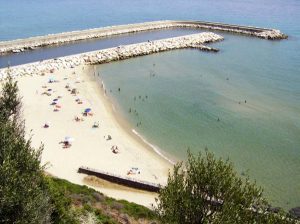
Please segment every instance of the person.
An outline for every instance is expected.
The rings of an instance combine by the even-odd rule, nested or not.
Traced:
[[[77,116],[75,116],[75,120],[76,122],[80,122],[82,120]]]
[[[63,148],[70,148],[71,147],[71,143],[68,141],[64,141],[63,144]]]
[[[94,128],[98,128],[99,126],[99,122],[94,122],[93,127]]]

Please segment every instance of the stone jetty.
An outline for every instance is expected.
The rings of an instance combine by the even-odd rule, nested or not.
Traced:
[[[161,29],[182,28],[205,29],[237,33],[261,38],[274,40],[277,39],[284,39],[288,36],[279,31],[279,30],[247,26],[234,25],[230,24],[208,22],[196,21],[177,21],[167,20],[165,21],[158,21],[124,25],[112,26],[78,31],[66,32],[57,34],[53,34],[9,41],[4,41],[0,42],[0,54],[17,53],[29,50],[33,50],[40,47],[65,44],[77,41],[98,38],[103,38],[118,35],[146,31],[156,30]]]
[[[201,33],[171,38],[145,42],[136,44],[126,45],[116,47],[97,51],[90,52],[53,59],[32,63],[0,69],[0,79],[5,78],[9,72],[12,76],[33,75],[41,75],[45,73],[53,72],[56,70],[68,68],[73,68],[80,65],[87,65],[107,63],[112,61],[123,60],[129,58],[151,54],[166,51],[187,48],[193,48],[208,51],[216,51],[218,50],[204,45],[202,44],[213,42],[224,40],[222,36],[209,32],[205,32]]]

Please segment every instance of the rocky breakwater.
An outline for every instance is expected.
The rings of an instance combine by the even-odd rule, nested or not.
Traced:
[[[288,37],[288,36],[280,32],[280,30],[279,30],[271,29],[273,30],[268,30],[261,32],[256,33],[256,36],[264,39],[276,40],[279,39],[287,39]]]
[[[206,29],[237,33],[241,34],[254,36],[266,39],[284,39],[288,37],[278,30],[254,27],[209,22],[191,21],[177,21],[168,20],[164,21],[158,21],[141,23],[124,25],[113,26],[77,31],[67,32],[56,34],[51,34],[44,36],[33,37],[29,38],[9,41],[4,41],[0,42],[0,54],[17,53],[41,47],[55,45],[60,45],[77,41],[98,38],[103,38],[112,36],[138,32],[148,31],[161,29],[180,28]]]
[[[202,44],[224,40],[222,36],[209,32],[204,32],[202,33],[196,34],[152,41],[135,44],[127,45],[96,51],[89,52],[70,56],[53,59],[6,68],[0,69],[0,79],[3,79],[7,77],[8,73],[13,76],[34,75],[42,75],[46,73],[51,73],[56,70],[69,68],[73,68],[80,65],[87,65],[107,63],[112,61],[123,60],[129,58],[161,52],[166,51],[185,48],[194,48],[207,51],[216,51],[218,50],[204,45]]]
[[[205,43],[214,42],[218,41],[223,40],[222,36],[209,32],[205,32],[203,33],[190,35],[160,40],[154,41],[150,41],[142,43],[123,46],[120,46],[116,48],[112,48],[108,50],[102,50],[95,54],[86,56],[85,59],[86,62],[92,64],[99,64],[106,63],[112,61],[121,60],[133,57],[141,56],[166,51],[185,48],[194,48],[207,51],[211,51],[215,52],[219,50],[214,48],[203,45]]]
[[[32,37],[24,39],[19,39],[10,41],[6,41],[0,42],[0,54],[13,53],[17,53],[22,52],[28,50],[33,50],[36,48],[54,45],[60,45],[77,41],[98,38],[103,38],[112,36],[145,31],[160,29],[164,29],[169,28],[175,25],[169,21],[155,21],[153,22],[149,22],[132,24],[112,26],[107,27],[90,29],[78,31],[65,32],[56,34],[50,34],[43,36]]]
[[[285,39],[289,37],[288,36],[280,32],[280,30],[265,28],[256,27],[250,26],[235,25],[231,24],[217,23],[211,22],[191,21],[173,21],[174,26],[179,27],[185,28],[204,29],[215,30],[224,32],[228,32],[246,35],[253,36],[264,39],[275,40]]]

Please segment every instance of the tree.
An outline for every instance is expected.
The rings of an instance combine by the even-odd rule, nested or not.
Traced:
[[[0,98],[0,116],[1,120],[5,122],[9,119],[15,119],[15,120],[19,119],[20,112],[21,106],[21,100],[18,94],[18,89],[17,82],[14,82],[10,74],[7,78],[7,80],[3,86]]]
[[[159,193],[155,210],[163,223],[197,224],[206,223],[293,223],[282,214],[276,214],[268,212],[268,205],[266,201],[262,196],[262,189],[250,182],[248,177],[240,178],[234,170],[233,165],[228,160],[216,159],[213,154],[206,150],[205,154],[199,153],[197,157],[188,152],[188,159],[184,169],[183,163],[179,163],[174,166],[173,174],[169,174],[167,186],[162,189]]]
[[[4,84],[0,96],[0,183],[0,223],[49,223],[52,207],[49,201],[49,195],[43,173],[44,167],[41,166],[40,159],[42,148],[36,149],[32,148],[30,139],[26,140],[25,136],[24,121],[19,117],[21,105],[17,84],[10,76],[8,79]]]

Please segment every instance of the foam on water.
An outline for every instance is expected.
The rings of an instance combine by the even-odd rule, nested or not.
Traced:
[[[140,134],[134,129],[132,129],[132,132],[137,136],[145,143],[152,148],[154,152],[155,152],[164,159],[170,163],[174,165],[176,163],[173,161],[169,158],[165,156],[162,152],[162,150],[161,150],[156,146],[155,146],[149,142]]]

